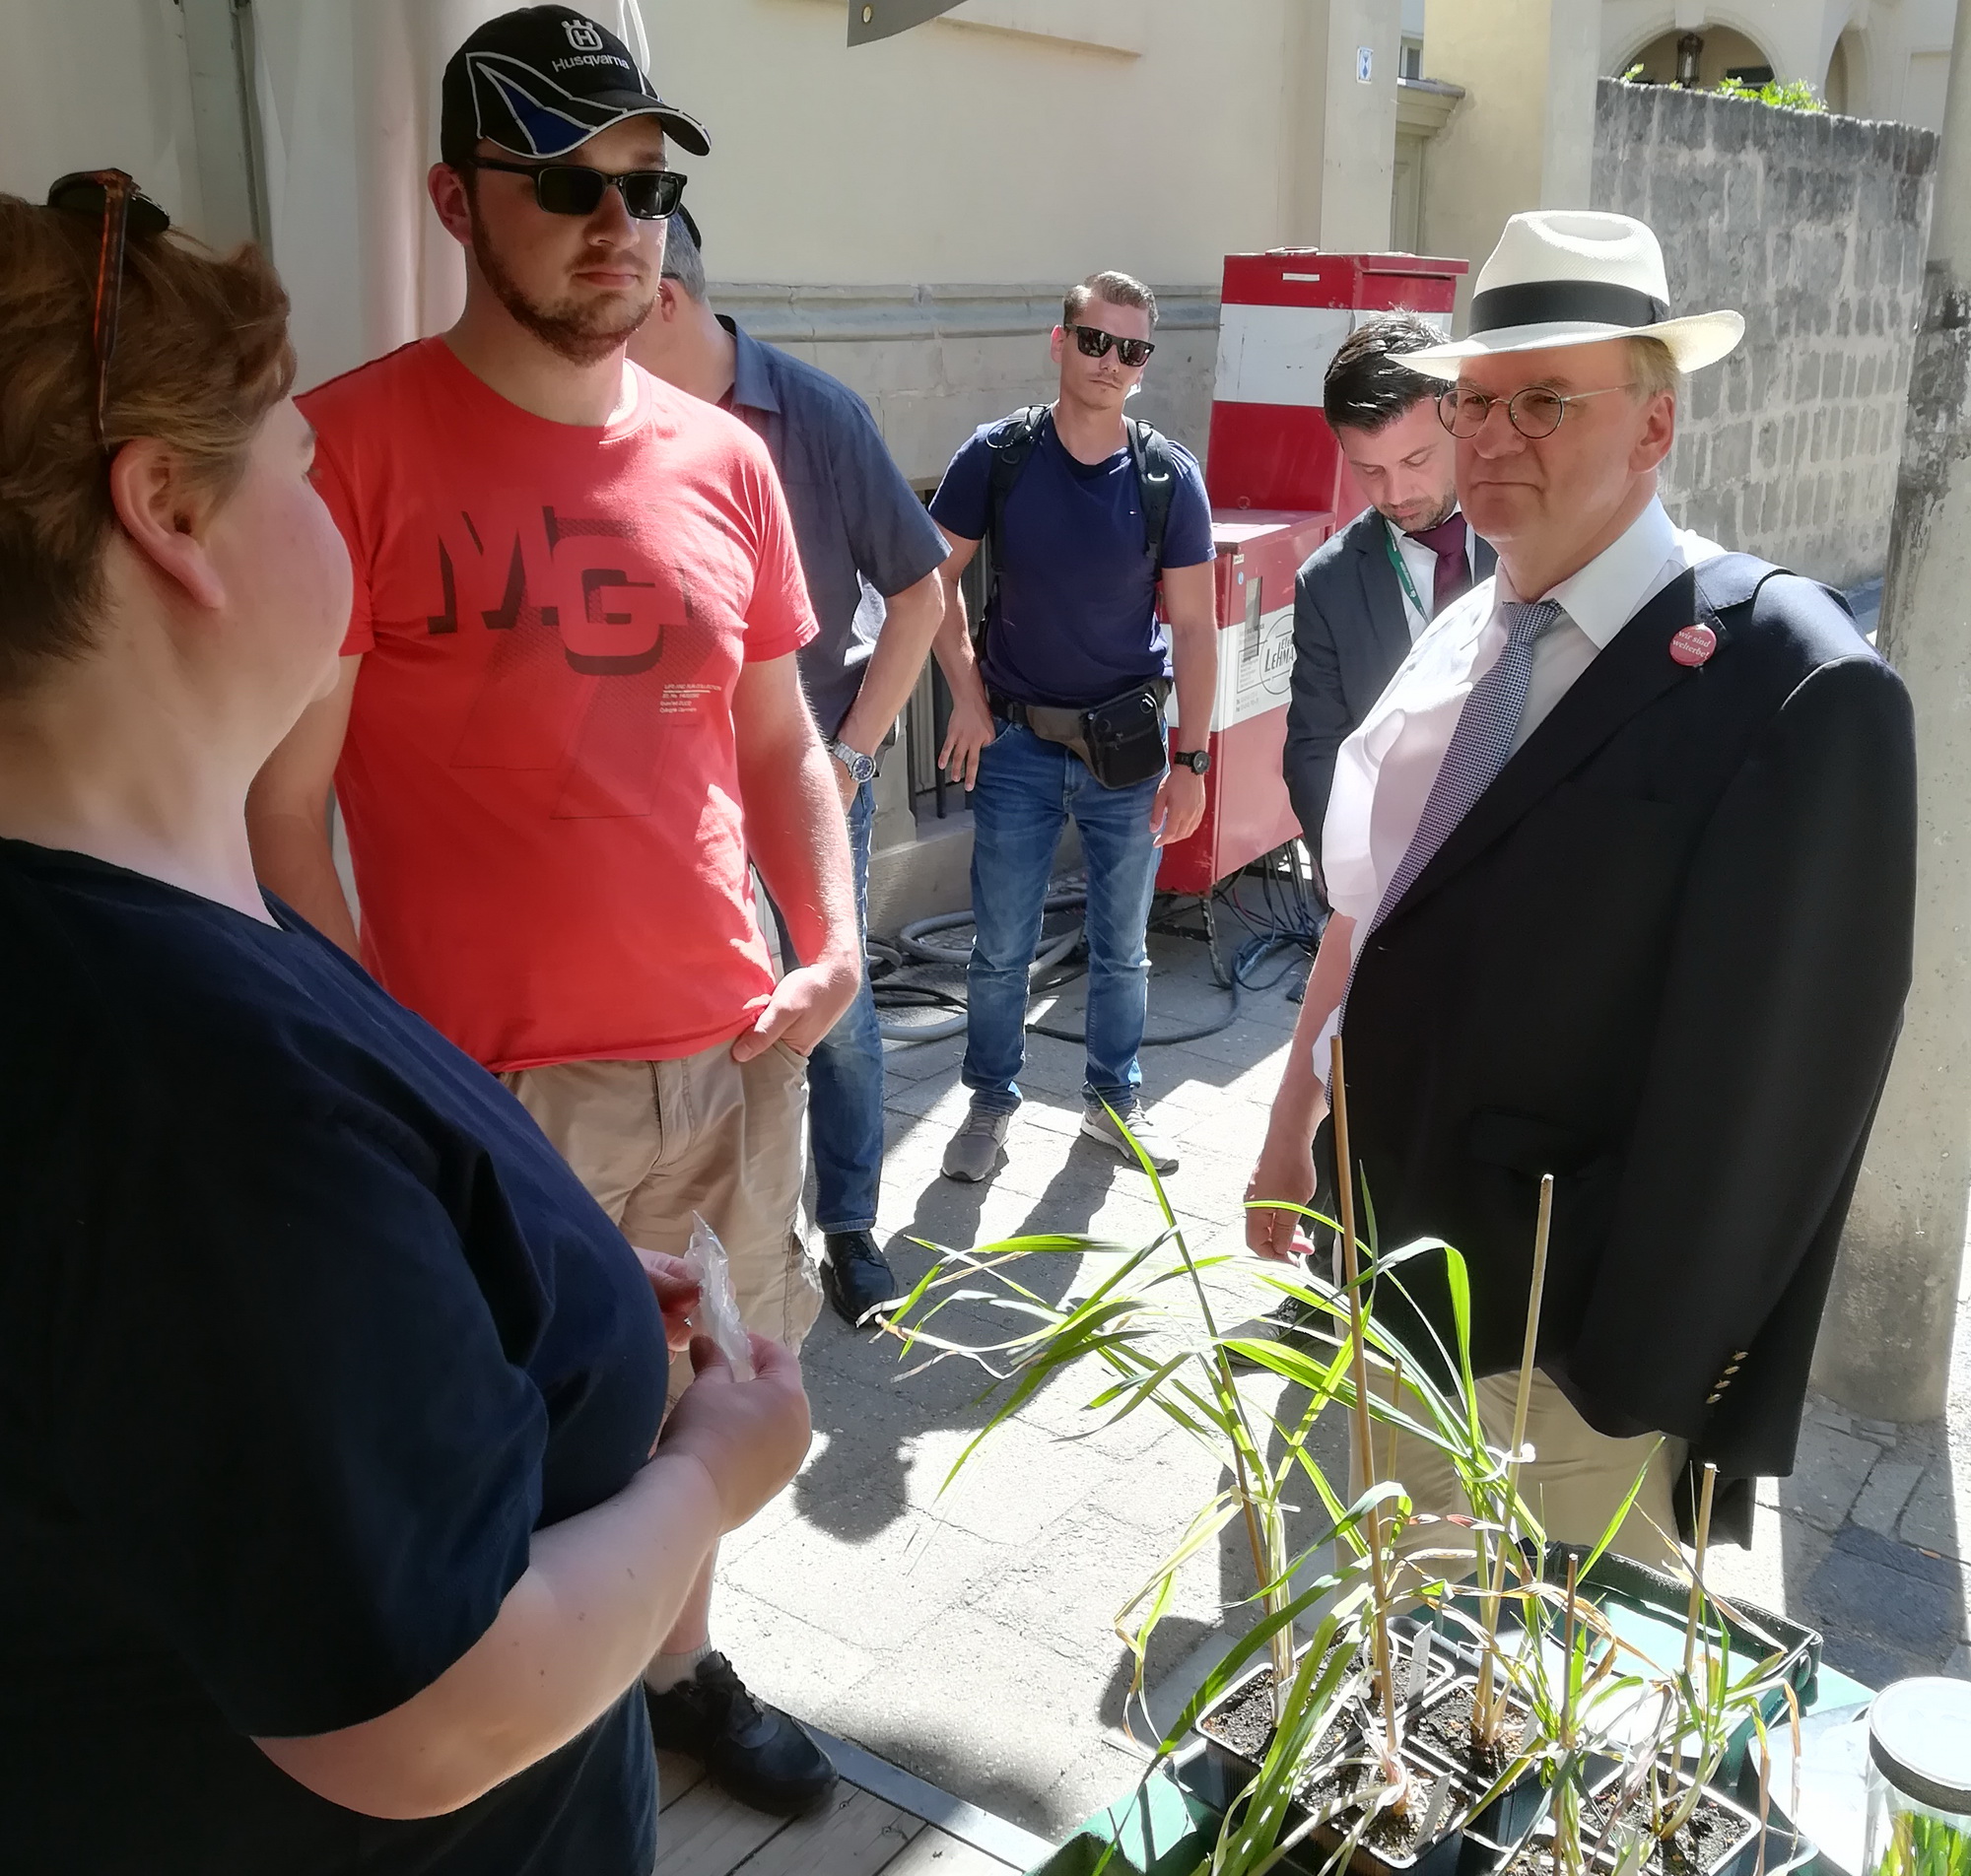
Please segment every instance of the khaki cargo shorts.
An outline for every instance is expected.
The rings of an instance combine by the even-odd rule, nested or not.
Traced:
[[[727,1042],[676,1061],[581,1061],[511,1072],[501,1077],[633,1245],[683,1256],[696,1211],[715,1230],[728,1255],[739,1309],[749,1329],[797,1351],[818,1314],[822,1293],[798,1224],[805,1156],[806,1059],[782,1042],[742,1065],[733,1061]],[[672,1396],[691,1378],[688,1356],[673,1362]]]

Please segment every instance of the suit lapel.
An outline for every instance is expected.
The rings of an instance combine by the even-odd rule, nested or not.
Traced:
[[[1408,656],[1411,646],[1406,605],[1387,549],[1388,533],[1381,516],[1372,507],[1355,526],[1358,561],[1366,613],[1388,668],[1393,670]]]
[[[1516,753],[1424,868],[1383,923],[1391,923],[1485,850],[1547,794],[1574,772],[1628,720],[1675,686],[1701,680],[1703,668],[1680,665],[1670,655],[1669,642],[1676,633],[1700,618],[1717,633],[1721,652],[1731,639],[1719,619],[1714,600],[1733,601],[1709,580],[1701,592],[1695,571],[1687,570],[1628,621]]]
[[[1473,585],[1493,576],[1496,569],[1497,554],[1489,544],[1473,533],[1468,533],[1468,552],[1470,557]]]

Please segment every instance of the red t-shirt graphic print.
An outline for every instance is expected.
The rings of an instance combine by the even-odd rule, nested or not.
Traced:
[[[345,533],[357,593],[345,652],[364,655],[336,785],[355,862],[366,962],[387,988],[492,1069],[573,1059],[674,1059],[738,1035],[771,992],[772,972],[749,891],[730,703],[743,663],[792,654],[815,631],[783,500],[763,444],[738,421],[637,370],[633,412],[606,430],[558,425],[520,410],[488,388],[433,338],[323,385],[300,401],[318,434],[316,482]]]

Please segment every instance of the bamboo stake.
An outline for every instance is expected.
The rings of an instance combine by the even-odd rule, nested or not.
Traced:
[[[1579,1559],[1574,1551],[1568,1550],[1565,1594],[1562,1705],[1558,1739],[1564,1752],[1574,1745],[1574,1702],[1575,1680],[1573,1652],[1577,1622],[1577,1581]],[[1556,1849],[1564,1852],[1565,1866],[1570,1872],[1578,1872],[1582,1864],[1578,1813],[1574,1831],[1556,1834]]]
[[[1479,1739],[1491,1739],[1495,1730],[1493,1688],[1497,1655],[1497,1635],[1511,1517],[1528,1420],[1548,1251],[1554,1180],[1551,1173],[1541,1176],[1529,1295],[1505,1485],[1505,1514],[1493,1556],[1489,1587],[1483,1602],[1485,1644],[1472,1709],[1472,1730]]]
[[[1398,1460],[1398,1427],[1393,1422],[1387,1434],[1385,1477],[1395,1478]],[[1402,1359],[1399,1353],[1393,1360],[1391,1380],[1391,1403],[1393,1411],[1401,1412]]]
[[[1688,1610],[1683,1664],[1684,1676],[1688,1679],[1693,1669],[1703,1594],[1702,1586],[1718,1468],[1713,1462],[1705,1462],[1696,1527],[1695,1559]]]
[[[1355,1401],[1354,1424],[1356,1452],[1365,1491],[1377,1485],[1367,1368],[1365,1320],[1355,1230],[1342,1039],[1338,1033],[1331,1040],[1330,1102],[1336,1161],[1343,1270],[1350,1306],[1351,1365]],[[1393,1775],[1400,1768],[1393,1677],[1388,1630],[1389,1588],[1383,1556],[1380,1506],[1371,1506],[1367,1517],[1374,1594],[1372,1617],[1372,1665],[1382,1693],[1389,1768]]]
[[[1560,1724],[1560,1742],[1564,1748],[1573,1745],[1573,1711],[1574,1690],[1573,1648],[1577,1623],[1577,1582],[1579,1560],[1577,1553],[1570,1549],[1567,1554],[1563,1660],[1564,1664],[1562,1709]]]

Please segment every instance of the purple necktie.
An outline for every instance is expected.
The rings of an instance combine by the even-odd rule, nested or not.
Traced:
[[[1467,550],[1467,527],[1461,511],[1435,527],[1416,532],[1409,537],[1431,549],[1436,557],[1432,610],[1433,619],[1472,585]]]

